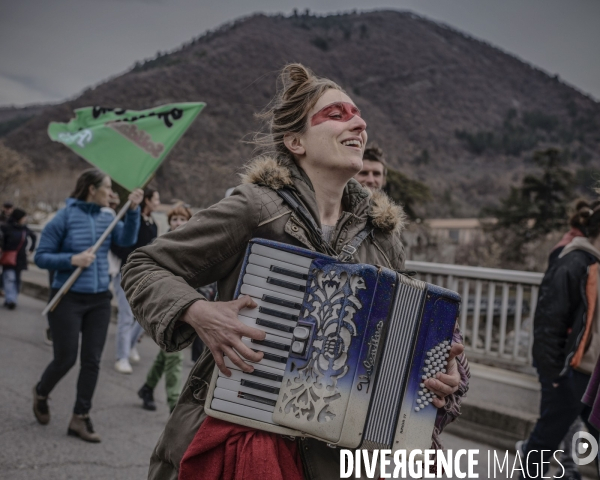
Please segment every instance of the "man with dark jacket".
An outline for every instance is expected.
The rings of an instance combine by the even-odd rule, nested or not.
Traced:
[[[600,252],[598,242],[600,235],[600,204],[585,205],[579,229],[585,236],[576,236],[564,248],[556,260],[551,262],[540,287],[539,297],[534,320],[534,338],[533,351],[534,365],[537,369],[542,389],[540,416],[523,452],[528,458],[529,471],[533,478],[541,478],[532,472],[543,470],[565,436],[573,422],[580,416],[593,436],[598,439],[598,432],[588,421],[590,410],[581,400],[600,353],[600,314],[598,306],[600,282],[599,275]],[[581,478],[577,472],[568,478],[577,479]],[[521,478],[530,478],[527,474]]]
[[[13,203],[8,201],[3,204],[3,208],[0,212],[0,227],[6,224],[13,210]],[[3,288],[3,277],[4,276],[0,275],[0,290],[4,289]],[[0,246],[2,245],[3,239],[3,234],[0,228]]]
[[[14,206],[12,202],[4,202],[2,211],[0,213],[0,225],[5,224],[7,223],[14,209]]]

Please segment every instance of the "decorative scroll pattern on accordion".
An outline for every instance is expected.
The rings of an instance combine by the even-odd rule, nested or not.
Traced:
[[[259,342],[244,338],[243,342],[252,349],[264,351],[264,358],[250,375],[242,372],[225,356],[225,363],[232,371],[232,377],[223,376],[215,367],[204,410],[210,416],[268,431],[293,436],[308,436],[346,448],[401,449],[429,448],[437,410],[431,403],[432,395],[424,386],[424,380],[444,369],[460,304],[460,297],[454,292],[410,278],[386,268],[362,264],[349,264],[309,250],[255,238],[249,243],[235,295],[250,295],[259,307],[241,310],[239,318],[242,322],[265,331],[267,339]]]

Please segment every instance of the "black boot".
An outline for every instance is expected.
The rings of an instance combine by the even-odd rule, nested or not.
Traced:
[[[34,396],[33,405],[33,411],[36,418],[40,424],[45,425],[49,423],[50,419],[50,414],[48,404],[47,402],[48,398],[40,395],[37,392],[37,388],[35,385],[33,388],[33,398]]]
[[[138,392],[138,396],[143,400],[143,408],[150,411],[156,411],[156,405],[154,401],[153,394],[153,389],[146,384],[144,384]]]

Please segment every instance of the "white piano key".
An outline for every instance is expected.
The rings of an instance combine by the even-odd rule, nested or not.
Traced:
[[[257,363],[252,362],[248,362],[256,369],[262,370],[262,371],[278,375],[282,375],[282,368],[286,368],[284,366],[281,368],[275,368]],[[240,371],[239,369],[228,357],[224,356],[224,362],[227,367],[233,370]],[[220,373],[219,371],[219,375],[223,375]]]
[[[263,295],[273,296],[286,301],[301,305],[303,301],[299,301],[298,298],[279,292],[275,292],[271,290],[267,290],[251,285],[246,284],[242,284],[240,291],[241,294],[248,295],[252,297],[262,299]]]
[[[284,371],[286,367],[286,363],[278,362],[280,361],[271,360],[263,358],[260,362],[251,362],[245,359],[242,355],[238,353],[239,357],[243,359],[245,363],[251,364],[254,368],[262,369],[264,365],[280,372]],[[227,357],[225,354],[224,356],[226,359]]]
[[[214,391],[213,397],[219,399],[251,407],[269,412],[273,412],[276,407],[269,405],[239,397],[238,396],[237,392],[232,391],[217,387]]]
[[[243,279],[243,283],[255,286],[265,290],[270,291],[282,293],[292,296],[300,300],[301,301],[297,303],[302,303],[302,299],[304,298],[304,292],[299,291],[277,285],[267,283],[267,279],[250,274],[246,273]]]
[[[255,408],[226,401],[214,397],[210,407],[214,410],[223,412],[238,416],[271,424],[275,424],[272,419],[272,413]]]
[[[276,361],[263,358],[260,362],[246,362],[250,364],[255,368],[257,368],[261,369],[265,366],[270,367],[275,370],[282,372],[284,371],[286,367],[286,363],[283,363]]]
[[[291,345],[291,340],[287,338],[280,336],[276,334],[275,335],[268,333],[266,333],[266,335],[265,340],[270,341],[271,341],[286,345]]]
[[[226,377],[218,377],[216,387],[221,388],[235,392],[243,392],[258,396],[272,400],[277,400],[278,394],[269,393],[262,390],[253,388],[249,386],[242,386],[240,381],[231,380]]]
[[[287,358],[289,355],[289,351],[282,350],[255,343],[252,343],[251,339],[242,336],[242,341],[245,345],[254,350],[262,351],[268,353],[272,353],[272,354]],[[282,365],[286,365],[283,362]]]
[[[241,322],[248,326],[259,329],[267,333],[277,335],[283,338],[285,338],[291,341],[292,337],[293,337],[293,333],[289,333],[284,331],[256,324],[256,318],[250,318],[245,316],[239,315],[238,318]],[[283,325],[283,322],[276,322]]]
[[[251,254],[248,259],[248,263],[260,266],[268,269],[272,266],[278,267],[306,275],[309,273],[309,268],[305,267],[301,267],[290,263],[270,258],[260,255],[255,254]]]
[[[219,377],[220,377],[237,381],[246,380],[277,388],[281,388],[282,381],[273,380],[255,375],[243,372],[234,367],[231,371],[232,375],[228,378],[219,371]],[[278,371],[274,372],[265,372],[264,368],[256,366],[254,371],[261,370],[266,373],[271,374],[271,373],[282,377],[282,372]]]
[[[251,248],[252,253],[265,256],[271,258],[296,265],[309,268],[313,259],[306,257],[286,252],[269,247],[263,246],[264,245],[253,244]]]

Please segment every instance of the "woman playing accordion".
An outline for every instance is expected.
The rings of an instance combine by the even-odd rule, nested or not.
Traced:
[[[263,331],[243,324],[237,317],[240,309],[257,307],[248,295],[232,301],[248,241],[256,237],[319,251],[339,252],[370,224],[374,228],[352,255],[351,262],[380,265],[399,272],[404,266],[404,250],[400,238],[404,217],[403,211],[380,192],[371,193],[352,178],[361,169],[363,153],[367,140],[366,123],[352,99],[333,81],[315,76],[300,64],[290,64],[281,71],[281,88],[263,117],[268,122],[268,134],[256,140],[268,151],[248,164],[242,183],[229,197],[198,213],[184,226],[132,254],[123,271],[123,285],[135,315],[162,349],[169,351],[184,349],[198,335],[207,347],[193,368],[178,403],[152,456],[149,479],[194,478],[190,464],[203,469],[195,478],[287,478],[327,479],[339,477],[339,452],[314,439],[285,440],[273,433],[236,430],[222,421],[214,430],[201,428],[205,420],[204,401],[215,363],[226,376],[231,375],[231,368],[250,373],[264,355],[242,343],[242,337],[260,341],[266,337]],[[467,390],[467,366],[459,336],[456,331],[446,371],[425,382],[436,397],[432,402],[439,410],[431,445],[437,448],[440,430],[459,415],[460,398]],[[319,228],[322,238],[315,238],[315,231],[293,211],[276,191],[284,187],[293,191]],[[239,457],[233,467],[227,454],[232,435],[244,435],[245,448],[254,455],[254,461],[244,463]],[[218,281],[219,302],[207,302],[195,289]],[[218,438],[221,433],[223,440],[215,440],[210,455],[197,446]],[[263,453],[268,460],[264,466],[258,457]],[[206,463],[193,463],[194,457],[205,459]]]

